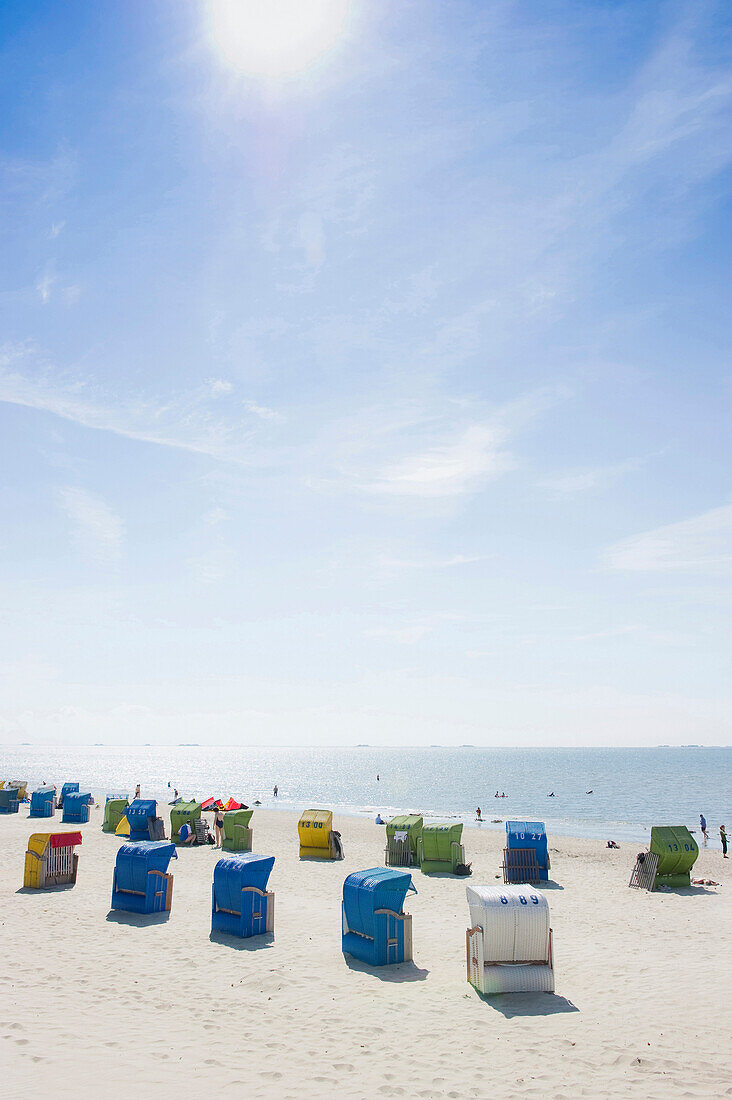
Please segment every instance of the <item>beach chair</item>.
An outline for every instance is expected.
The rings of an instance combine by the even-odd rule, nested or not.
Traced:
[[[4,785],[0,790],[0,814],[11,814],[19,812],[19,798],[18,800],[19,788],[8,785]]]
[[[52,787],[41,787],[31,793],[30,804],[29,817],[34,818],[49,818],[54,816],[55,810],[55,789]]]
[[[343,858],[339,835],[332,830],[333,811],[317,809],[307,809],[301,816],[298,823],[298,831],[300,844],[299,853],[300,858],[331,860]]]
[[[126,815],[126,812],[130,804],[126,797],[108,796],[106,800],[102,830],[107,833],[115,833],[120,822]]]
[[[166,872],[171,858],[177,858],[175,847],[171,842],[140,841],[131,843],[122,843],[117,853],[113,880],[111,909],[147,914],[169,911],[172,903],[173,875]]]
[[[72,885],[76,884],[79,858],[73,849],[82,843],[82,836],[80,832],[65,832],[61,833],[34,833],[29,837],[24,866],[24,888],[44,889],[62,885]]]
[[[423,873],[450,873],[454,874],[457,866],[465,863],[465,854],[461,840],[463,827],[462,823],[449,824],[445,823],[423,825],[422,832],[417,841],[417,856]]]
[[[67,782],[62,785],[61,792],[57,799],[57,808],[63,808],[64,800],[67,794],[79,791],[79,782]]]
[[[378,867],[352,873],[344,880],[342,900],[342,952],[372,966],[381,966],[412,960],[412,916],[403,912],[403,905],[408,891],[417,892],[408,872],[385,867]]]
[[[250,852],[252,845],[252,831],[250,827],[250,823],[254,810],[232,810],[224,813],[223,838],[222,845],[224,850],[234,852],[239,851]]]
[[[411,867],[417,865],[417,842],[422,833],[423,825],[423,819],[421,815],[399,815],[392,818],[386,825],[385,865],[389,866],[404,867]]]
[[[506,821],[506,850],[504,850],[504,882],[514,883],[548,881],[548,873],[551,866],[548,851],[548,844],[545,823],[536,821]],[[516,873],[535,873],[534,863],[529,856],[514,857],[510,856],[506,859],[507,851],[533,850],[538,871],[538,878],[524,878],[506,877],[505,866],[507,862],[512,875],[515,867]]]
[[[216,863],[213,877],[211,930],[246,938],[274,931],[274,893],[267,890],[267,884],[274,862],[274,857],[267,857],[241,852],[223,857]]]
[[[129,842],[137,842],[158,839],[154,834],[157,810],[157,801],[153,799],[134,799],[125,810],[122,816],[126,818],[129,828]],[[119,821],[114,832],[120,832]]]
[[[8,784],[8,786],[18,789],[18,799],[20,803],[28,799],[27,789],[28,785],[28,781],[23,781],[15,779],[11,779]]]
[[[86,823],[89,819],[92,796],[90,792],[81,792],[77,791],[68,793],[64,798],[64,802],[62,819],[63,823]]]
[[[629,885],[653,890],[662,887],[672,888],[690,886],[691,880],[691,870],[698,857],[699,849],[694,837],[685,826],[653,826],[651,830],[650,844],[648,853],[642,853],[643,859],[638,859],[631,875]],[[653,873],[653,856],[656,860],[655,873]]]
[[[181,827],[185,821],[190,825],[191,829],[195,831],[195,822],[201,818],[202,803],[194,801],[187,802],[179,802],[172,807],[170,813],[171,839],[175,844],[179,844],[180,840],[179,833]]]
[[[500,887],[477,886],[466,888],[471,925],[466,934],[467,979],[482,995],[512,992],[554,992],[553,941],[548,903],[541,891],[526,887],[506,885]]]

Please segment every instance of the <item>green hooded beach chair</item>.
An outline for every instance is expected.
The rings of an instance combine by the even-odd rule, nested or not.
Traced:
[[[195,822],[201,818],[202,806],[200,802],[192,801],[187,802],[178,802],[171,809],[170,815],[171,835],[171,841],[176,844],[180,844],[180,839],[179,835],[181,826],[186,822],[190,825],[191,829],[195,832]]]
[[[251,851],[252,845],[252,831],[249,826],[254,810],[248,809],[246,810],[232,810],[224,813],[223,837],[222,846],[225,851]]]
[[[102,828],[105,833],[115,833],[120,822],[125,815],[126,811],[129,806],[129,801],[126,797],[122,798],[111,797],[107,799],[105,804],[104,817]]]
[[[698,857],[699,851],[698,846],[692,835],[685,826],[651,827],[650,851],[659,857],[656,871],[655,886],[681,887],[690,885],[691,870]]]
[[[417,850],[418,841],[422,834],[423,826],[423,819],[421,815],[399,815],[394,817],[387,823],[386,832],[385,865],[390,866],[413,866],[418,863]]]
[[[450,873],[455,874],[457,865],[465,863],[465,854],[461,840],[463,827],[462,823],[450,824],[425,824],[417,841],[417,852],[422,873]]]

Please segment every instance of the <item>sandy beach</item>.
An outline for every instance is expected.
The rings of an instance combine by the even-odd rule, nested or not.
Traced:
[[[414,925],[414,963],[372,971],[341,953],[340,894],[346,873],[383,863],[384,829],[364,819],[340,818],[346,860],[338,863],[299,862],[295,814],[257,811],[254,817],[254,851],[277,856],[270,884],[276,895],[275,940],[210,941],[211,870],[218,855],[212,847],[184,850],[171,865],[175,878],[170,919],[147,919],[108,911],[117,839],[101,831],[102,810],[95,806],[83,833],[77,886],[48,892],[20,892],[27,836],[33,831],[72,829],[58,821],[30,821],[26,805],[18,815],[0,818],[3,957],[0,1006],[0,1048],[5,1071],[36,1090],[47,1086],[63,1097],[94,1091],[156,1090],[166,1096],[180,1090],[252,1097],[470,1097],[553,1096],[714,1097],[732,1095],[730,1055],[730,864],[717,852],[701,852],[695,871],[723,886],[649,895],[626,887],[637,844],[608,851],[601,842],[550,837],[553,882],[548,889],[555,938],[556,994],[522,994],[482,999],[465,980],[466,883],[496,883],[503,837],[499,831],[466,830],[466,852],[473,865],[473,880],[413,875],[419,893],[407,899]]]

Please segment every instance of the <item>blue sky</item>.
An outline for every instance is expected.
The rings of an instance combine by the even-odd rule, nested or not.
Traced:
[[[732,537],[729,323],[729,18],[722,3],[318,2],[316,28],[267,19],[265,62],[253,57],[246,10],[240,38],[221,28],[225,2],[7,2],[0,12],[0,610],[0,737],[2,741],[589,745],[729,742]]]

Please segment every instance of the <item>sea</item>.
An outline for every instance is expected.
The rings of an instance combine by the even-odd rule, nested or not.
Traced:
[[[695,831],[700,842],[699,814],[706,815],[710,847],[719,847],[719,825],[723,823],[732,831],[732,747],[579,748],[483,748],[474,746],[393,748],[375,746],[306,748],[302,747],[117,746],[99,745],[0,747],[0,778],[21,778],[33,785],[77,781],[100,801],[110,794],[130,795],[139,781],[143,796],[171,802],[175,789],[185,798],[228,797],[265,808],[300,811],[310,806],[330,808],[342,815],[373,816],[415,811],[432,820],[458,820],[470,827],[504,829],[506,819],[543,820],[551,834],[631,841],[646,839],[653,824],[683,824]],[[476,822],[476,808],[480,807],[484,824]]]

